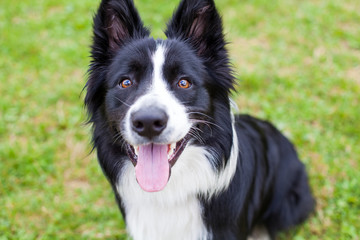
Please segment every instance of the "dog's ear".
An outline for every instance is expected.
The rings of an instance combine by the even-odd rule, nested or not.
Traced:
[[[190,42],[197,52],[199,56],[206,56],[209,54],[213,55],[216,50],[224,48],[225,44],[223,33],[221,17],[219,15],[217,11],[213,0],[183,0],[178,7],[169,23],[165,33],[168,38],[176,38]]]
[[[149,30],[145,28],[132,0],[103,0],[94,19],[94,37],[93,50],[98,53],[109,53],[111,54],[115,52],[125,43],[131,39],[137,39],[147,37],[149,34]]]
[[[92,58],[89,71],[89,77],[86,85],[87,93],[85,99],[85,103],[87,106],[91,117],[90,122],[94,116],[94,114],[103,102],[106,91],[105,88],[104,83],[107,71],[106,72],[106,67],[110,64],[110,60],[119,49],[127,42],[133,39],[140,39],[149,36],[149,30],[145,28],[135,7],[132,0],[102,0],[97,13],[94,18],[93,29],[94,32],[91,53],[91,58]]]
[[[226,93],[234,87],[234,77],[230,62],[226,48],[226,42],[223,33],[222,21],[220,16],[216,9],[215,4],[213,0],[182,0],[178,8],[169,22],[165,34],[170,39],[177,39],[189,43],[196,52],[198,56],[202,58],[207,68],[211,70],[214,81],[211,83],[217,86],[217,89],[221,88],[227,91]]]

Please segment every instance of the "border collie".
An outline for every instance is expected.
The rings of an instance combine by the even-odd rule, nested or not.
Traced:
[[[304,165],[300,162],[293,145],[270,123],[245,115],[232,115],[229,93],[234,90],[235,79],[231,67],[222,28],[222,22],[213,0],[182,0],[165,30],[166,40],[151,38],[131,0],[103,0],[94,19],[90,69],[86,89],[85,103],[89,113],[89,120],[93,127],[93,141],[101,168],[112,186],[117,202],[125,220],[128,232],[135,240],[153,240],[246,239],[252,236],[253,231],[260,226],[269,238],[274,238],[275,234],[305,220],[314,208],[314,200],[311,194]]]

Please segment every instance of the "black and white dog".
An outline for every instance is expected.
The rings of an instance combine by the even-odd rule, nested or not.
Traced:
[[[232,115],[229,97],[235,81],[226,49],[221,19],[212,0],[182,0],[167,27],[165,40],[155,40],[149,36],[149,30],[145,28],[131,0],[102,0],[94,21],[94,34],[91,54],[92,58],[86,90],[85,101],[93,128],[93,141],[101,167],[112,186],[119,206],[126,222],[129,234],[136,240],[152,240],[247,239],[258,225],[264,227],[272,239],[279,230],[286,229],[305,220],[314,207],[314,201],[311,195],[304,166],[299,160],[292,144],[269,123],[246,115]]]

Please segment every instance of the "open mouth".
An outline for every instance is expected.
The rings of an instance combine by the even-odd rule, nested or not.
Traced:
[[[135,170],[136,178],[141,188],[146,191],[151,192],[161,191],[166,185],[169,179],[171,172],[171,167],[175,164],[177,160],[184,150],[189,139],[186,137],[181,140],[175,143],[169,144],[164,144],[150,143],[145,145],[133,146],[127,143],[127,153],[130,159],[135,166]]]

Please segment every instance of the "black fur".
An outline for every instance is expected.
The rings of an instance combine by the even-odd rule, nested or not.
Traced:
[[[149,37],[149,31],[144,26],[131,0],[103,0],[94,19],[94,33],[91,54],[92,60],[89,71],[85,101],[89,114],[89,120],[93,127],[93,143],[96,148],[100,165],[113,188],[119,207],[125,217],[126,213],[121,198],[115,188],[123,163],[127,161],[123,137],[117,123],[122,120],[124,113],[137,97],[152,71],[149,54],[155,51],[156,43],[163,42],[169,50],[163,73],[171,86],[173,79],[185,73],[193,78],[197,87],[190,91],[173,90],[175,96],[192,111],[191,118],[205,120],[211,124],[198,124],[200,139],[193,139],[193,144],[205,146],[214,152],[213,161],[214,167],[219,173],[227,164],[233,143],[232,121],[230,110],[229,93],[233,90],[235,81],[225,46],[221,19],[212,0],[183,0],[174,14],[165,32],[169,40],[155,40]],[[311,195],[304,166],[299,160],[292,144],[277,130],[269,123],[249,116],[241,115],[236,117],[235,126],[239,143],[239,157],[235,175],[229,187],[219,195],[212,196],[210,201],[199,193],[198,197],[204,209],[203,220],[215,239],[246,239],[256,225],[265,225],[273,238],[278,231],[286,229],[305,220],[314,207],[314,201]],[[121,93],[117,87],[120,78],[127,74],[134,75],[139,81],[139,89]]]

